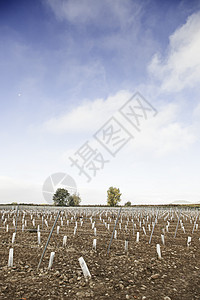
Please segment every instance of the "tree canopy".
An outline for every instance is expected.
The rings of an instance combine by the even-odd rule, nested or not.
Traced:
[[[110,187],[107,192],[107,204],[110,206],[117,206],[121,200],[121,194],[119,188],[114,187]]]
[[[59,206],[76,206],[80,205],[81,199],[79,195],[77,194],[72,194],[71,196],[67,189],[62,188],[58,188],[55,193],[53,197],[54,205]]]
[[[68,199],[68,206],[79,206],[81,201],[81,199],[79,195],[77,194],[72,194],[74,195],[70,195]]]
[[[68,197],[70,196],[70,193],[68,192],[69,191],[63,188],[58,188],[55,193],[53,197],[54,205],[59,206],[66,206],[68,201]]]

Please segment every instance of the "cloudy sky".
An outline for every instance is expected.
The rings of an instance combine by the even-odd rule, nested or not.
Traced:
[[[169,203],[176,200],[200,201],[200,157],[200,25],[200,2],[193,0],[189,1],[129,0],[12,0],[0,1],[0,125],[1,129],[0,134],[0,203],[19,202],[46,203],[42,190],[46,179],[53,174],[60,173],[69,174],[74,179],[82,199],[82,204],[106,204],[106,190],[111,186],[119,187],[122,194],[122,203],[129,201],[136,204],[144,204]],[[138,121],[139,131],[122,112],[129,104],[134,103],[135,121]],[[55,188],[59,186],[52,175]],[[146,110],[137,107],[140,105],[146,106]],[[50,189],[47,184],[44,189]]]

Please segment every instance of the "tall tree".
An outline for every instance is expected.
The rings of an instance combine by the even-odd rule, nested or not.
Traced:
[[[70,195],[68,199],[68,205],[71,206],[79,206],[81,201],[81,199],[79,195],[80,194],[72,194],[74,195]]]
[[[117,206],[121,200],[121,194],[119,188],[114,187],[110,187],[107,192],[107,205],[112,206]]]
[[[59,206],[66,206],[68,202],[68,197],[69,199],[70,193],[68,192],[69,191],[63,188],[58,188],[55,193],[53,197],[54,205]]]
[[[129,201],[125,203],[124,206],[126,207],[130,207],[131,206],[131,202]]]

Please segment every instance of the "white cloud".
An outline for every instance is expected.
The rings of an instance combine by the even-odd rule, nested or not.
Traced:
[[[187,20],[187,22],[178,29],[170,36],[169,41],[168,55],[165,57],[161,57],[157,52],[154,56],[149,66],[149,70],[151,74],[161,81],[161,89],[168,92],[179,91],[183,90],[185,88],[191,88],[198,84],[199,84],[200,72],[200,57],[199,53],[200,45],[200,11],[190,16]]]
[[[184,124],[181,120],[181,104],[169,103],[161,106],[158,110],[159,112],[155,118],[150,120],[147,120],[141,132],[137,136],[134,141],[133,146],[136,151],[140,151],[145,152],[153,151],[154,155],[158,155],[160,156],[167,155],[171,153],[176,153],[181,150],[186,148],[195,143],[197,139],[195,127],[195,123],[189,124]]]
[[[111,27],[116,26],[118,23],[122,28],[125,23],[129,23],[132,19],[140,13],[141,6],[136,3],[138,2],[116,0],[114,1],[104,0],[100,1],[86,0],[70,0],[66,1],[58,0],[46,0],[47,5],[50,7],[58,19],[59,20],[66,20],[73,23],[86,23],[95,22],[96,25],[100,22],[103,24],[105,21],[105,17],[103,20],[101,16],[106,16],[106,23],[107,27],[110,24]],[[134,10],[131,12],[130,7]]]
[[[50,132],[56,133],[75,132],[79,133],[83,132],[87,132],[93,130],[93,131],[97,130],[99,126],[102,126],[104,122],[116,112],[132,95],[129,91],[120,91],[113,96],[108,97],[106,100],[102,99],[97,99],[93,101],[86,101],[77,107],[70,111],[56,118],[53,118],[44,123],[43,128]]]
[[[59,62],[59,69],[56,73],[55,81],[58,88],[65,88],[70,97],[76,95],[76,99],[83,99],[83,97],[101,97],[110,92],[115,92],[119,89],[123,89],[133,85],[144,77],[142,73],[159,43],[154,39],[150,30],[144,26],[143,21],[146,4],[136,1],[129,0],[125,1],[118,0],[114,1],[106,0],[99,1],[87,0],[69,0],[65,1],[59,0],[45,0],[46,6],[52,10],[58,21],[61,21],[68,30],[63,31],[60,37],[63,47],[58,56],[62,55],[62,63]]]
[[[100,2],[95,2],[90,0],[82,1],[76,1],[78,0],[73,1],[49,0],[47,0],[48,5],[49,5],[55,14],[57,18],[61,20],[66,19],[70,21],[74,21],[83,22],[87,20],[95,19],[96,18],[99,6],[98,3]]]
[[[143,124],[141,133],[135,135],[134,142],[130,143],[129,149],[137,151],[152,151],[158,155],[163,155],[179,151],[181,149],[185,149],[196,141],[197,137],[196,122],[186,124],[181,120],[183,111],[182,102],[177,103],[166,103],[160,104],[156,108],[159,112],[156,117],[146,120]],[[94,133],[113,115],[117,116],[118,109],[133,95],[128,91],[120,91],[115,95],[106,99],[97,99],[93,101],[86,101],[76,108],[56,118],[50,119],[43,124],[43,130],[56,134],[73,133],[80,135],[87,133],[91,134],[91,141],[93,132]],[[132,128],[130,124],[125,121],[124,126],[131,132]],[[194,114],[198,110],[195,106]],[[124,122],[123,118],[120,122]]]

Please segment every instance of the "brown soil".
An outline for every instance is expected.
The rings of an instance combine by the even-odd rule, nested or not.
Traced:
[[[159,213],[159,218],[154,231],[151,244],[149,244],[150,233],[148,226],[155,218],[151,212],[137,211],[133,216],[137,226],[133,232],[132,213],[123,213],[122,230],[117,224],[117,239],[113,239],[109,256],[107,250],[116,218],[116,211],[110,211],[107,216],[103,212],[101,221],[98,213],[92,217],[97,231],[97,236],[95,237],[91,222],[88,216],[83,215],[83,224],[81,228],[79,218],[77,218],[78,226],[75,237],[74,233],[75,220],[70,221],[73,214],[63,215],[63,224],[58,235],[55,228],[39,271],[36,270],[51,228],[55,219],[48,219],[49,227],[43,226],[44,231],[41,230],[41,245],[37,246],[37,233],[26,230],[22,233],[22,211],[18,219],[18,228],[14,245],[14,268],[7,268],[9,250],[12,246],[11,242],[14,229],[12,222],[14,215],[10,216],[6,224],[9,224],[9,232],[6,232],[2,219],[0,231],[0,299],[14,300],[23,298],[27,300],[38,299],[116,299],[177,300],[181,299],[185,300],[200,299],[200,253],[199,228],[192,233],[195,218],[191,212],[186,212],[182,218],[186,233],[184,233],[179,223],[176,239],[174,237],[177,221],[176,213],[171,221],[170,214],[166,220],[168,210]],[[92,277],[89,281],[85,280],[78,261],[80,255],[84,258]],[[168,220],[170,221],[169,232],[165,232],[165,245],[162,245],[160,236]],[[48,271],[48,264],[51,251],[56,251],[52,269]],[[34,214],[36,228],[39,223],[42,229],[41,214]],[[25,229],[33,227],[28,211],[25,218],[27,222]],[[161,247],[162,259],[157,259],[156,246],[158,242]],[[140,227],[138,219],[145,220],[146,236]],[[97,251],[92,250],[93,238],[97,238]],[[67,235],[67,247],[62,247],[63,235]],[[188,236],[193,237],[190,247],[186,246]],[[140,231],[140,242],[136,243],[136,231]],[[129,240],[127,254],[124,249],[125,240]],[[103,219],[110,224],[110,230],[106,230]],[[125,229],[128,214],[129,218],[127,233]],[[67,218],[70,222],[67,227]],[[77,210],[77,217],[80,212]],[[60,225],[60,218],[57,224]],[[138,213],[143,213],[142,217]],[[146,218],[149,214],[148,222]],[[84,214],[84,208],[81,213]]]

